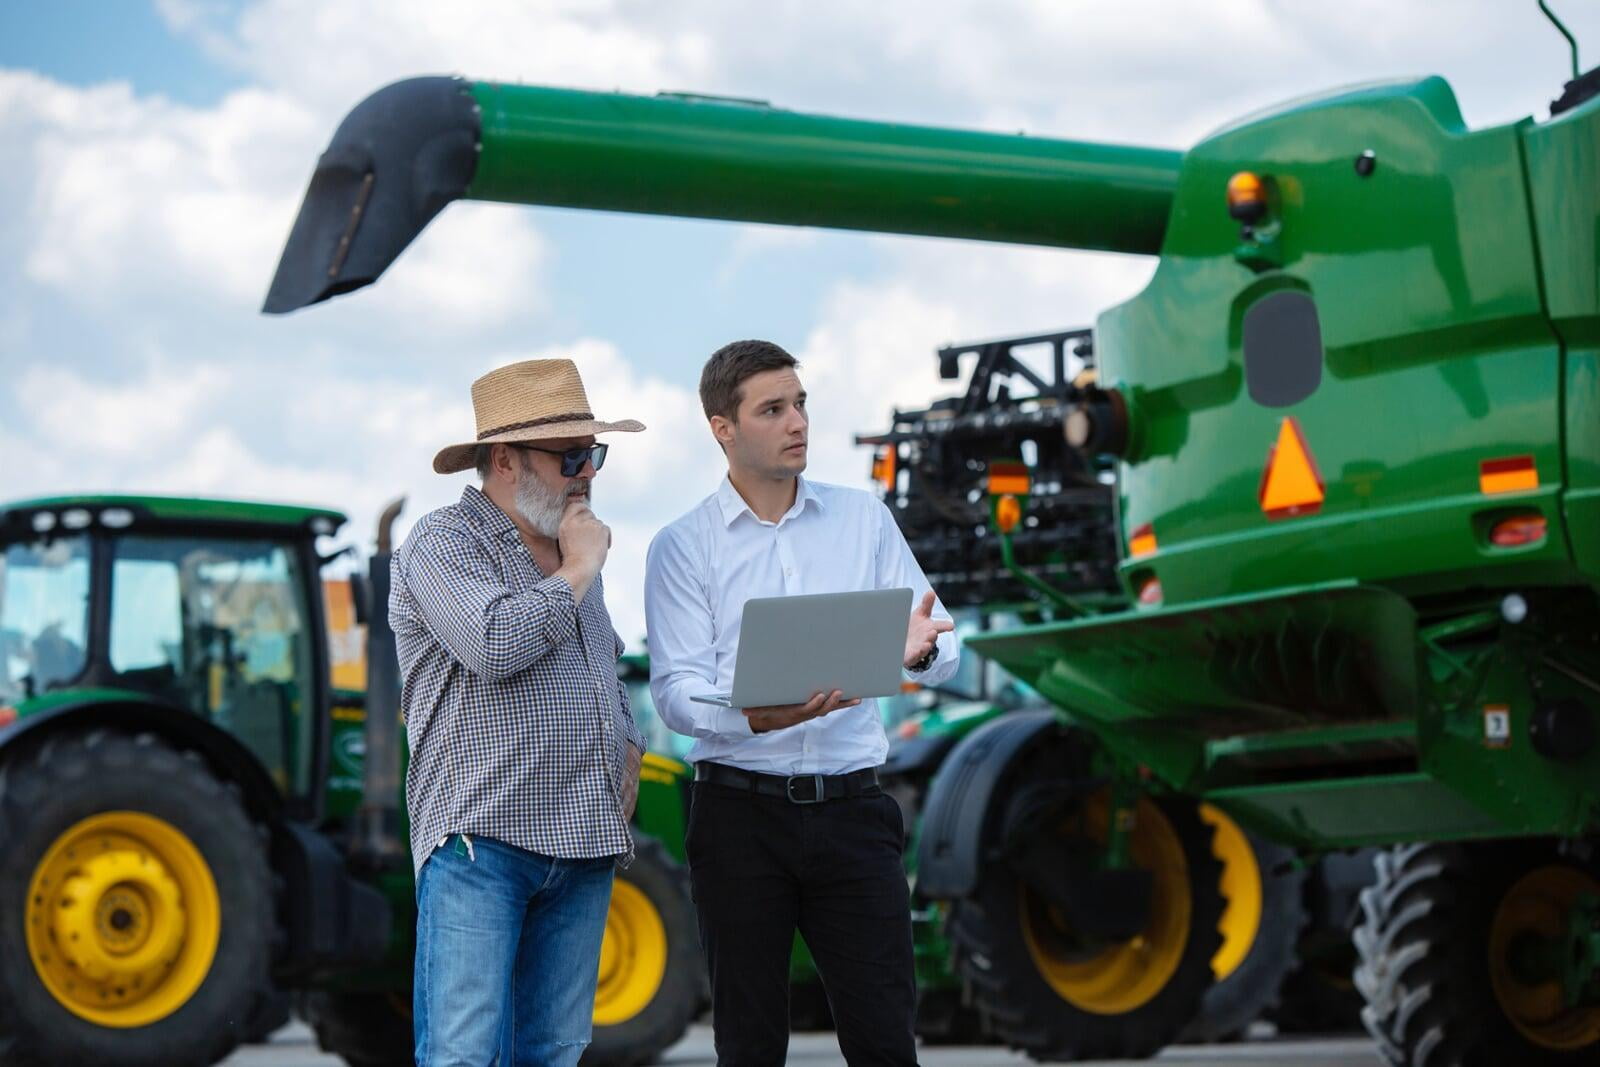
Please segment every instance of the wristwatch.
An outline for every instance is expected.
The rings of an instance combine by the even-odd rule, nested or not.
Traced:
[[[918,660],[909,666],[907,670],[914,673],[924,672],[930,668],[937,657],[938,653],[938,648],[936,642],[933,647]]]

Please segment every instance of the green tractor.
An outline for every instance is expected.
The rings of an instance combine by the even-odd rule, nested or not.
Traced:
[[[0,834],[10,859],[0,880],[0,921],[19,934],[0,942],[0,1059],[23,1066],[94,1063],[115,1067],[209,1065],[280,1020],[284,993],[291,993],[324,1046],[357,1067],[411,1064],[410,986],[414,902],[401,799],[403,740],[398,725],[398,680],[385,612],[370,612],[367,694],[332,690],[320,573],[344,553],[317,550],[346,520],[334,511],[209,500],[103,496],[32,500],[0,506]],[[635,825],[639,859],[617,879],[605,938],[589,1063],[645,1063],[680,1037],[704,1000],[704,981],[681,855],[685,765],[651,752],[646,758]],[[387,604],[387,520],[372,565],[365,602]]]
[[[1600,70],[1581,75],[1574,72],[1548,118],[1470,130],[1441,78],[1372,85],[1302,99],[1233,123],[1183,152],[814,117],[745,102],[573,92],[439,78],[397,83],[355,108],[320,161],[267,297],[266,311],[285,312],[370,284],[442,208],[459,197],[1158,254],[1161,262],[1144,292],[1098,318],[1096,388],[1063,413],[1063,434],[1084,453],[1116,456],[1118,579],[1132,606],[975,638],[971,643],[1049,700],[1053,713],[1005,716],[973,732],[950,753],[928,797],[918,848],[918,892],[951,905],[949,932],[967,986],[999,1036],[1043,1060],[1153,1054],[1193,1021],[1211,984],[1226,900],[1205,805],[1300,855],[1385,846],[1356,937],[1364,1021],[1392,1063],[1592,1063],[1600,1047],[1600,728],[1600,152]],[[1026,499],[1000,493],[995,519],[1026,525]]]

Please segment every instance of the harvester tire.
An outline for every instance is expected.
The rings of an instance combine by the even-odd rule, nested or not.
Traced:
[[[686,868],[675,861],[658,841],[640,836],[633,864],[616,876],[601,963],[592,1042],[580,1062],[588,1067],[624,1067],[650,1063],[685,1034],[709,992]]]
[[[956,969],[983,1018],[984,1028],[999,1040],[1039,1061],[1147,1058],[1174,1041],[1197,1014],[1214,977],[1210,964],[1222,941],[1218,926],[1225,902],[1220,889],[1221,866],[1212,852],[1212,828],[1202,821],[1192,801],[1144,799],[1132,843],[1135,864],[1143,867],[1141,835],[1150,834],[1154,851],[1168,859],[1164,872],[1157,871],[1156,904],[1143,938],[1156,949],[1148,952],[1126,941],[1051,959],[1035,926],[1037,905],[1007,862],[987,864],[975,896],[955,903],[949,933]],[[1166,961],[1159,971],[1152,966],[1131,990],[1124,984],[1110,995],[1093,977],[1086,978],[1077,1003],[1061,986],[1063,968],[1123,966],[1130,954],[1135,962],[1147,958]]]
[[[1600,1005],[1563,1008],[1559,981],[1524,984],[1512,976],[1513,944],[1527,932],[1522,923],[1550,922],[1554,934],[1565,918],[1551,900],[1600,891],[1598,872],[1544,846],[1428,844],[1405,845],[1377,857],[1377,881],[1361,894],[1363,917],[1354,938],[1359,958],[1354,980],[1366,1003],[1361,1018],[1387,1060],[1398,1067],[1529,1067],[1593,1065],[1600,1050]],[[1533,906],[1525,911],[1517,902],[1528,901],[1531,885]]]
[[[1275,1010],[1288,977],[1297,969],[1297,947],[1308,918],[1303,897],[1307,873],[1296,865],[1293,851],[1246,832],[1220,813],[1207,812],[1204,817],[1218,827],[1216,853],[1223,866],[1222,882],[1226,903],[1222,920],[1223,946],[1212,961],[1216,980],[1203,999],[1200,1013],[1182,1033],[1185,1042],[1214,1042],[1240,1039],[1251,1024]]]
[[[411,1005],[404,995],[394,993],[313,991],[299,998],[299,1013],[314,1032],[321,1050],[341,1057],[351,1067],[410,1067],[414,1062],[414,1044]]]
[[[255,1017],[248,1021],[243,1030],[241,1041],[245,1044],[255,1044],[266,1043],[275,1032],[290,1022],[292,1017],[292,998],[289,994],[279,989],[274,989],[270,996],[263,1001]]]
[[[276,918],[264,831],[250,820],[235,790],[213,773],[196,753],[178,751],[154,735],[97,730],[57,735],[7,761],[0,777],[0,839],[9,860],[0,868],[0,926],[19,935],[0,939],[0,1061],[10,1065],[113,1064],[117,1067],[203,1067],[224,1058],[268,1011],[274,992],[269,973]]]

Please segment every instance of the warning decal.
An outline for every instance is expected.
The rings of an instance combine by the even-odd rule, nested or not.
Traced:
[[[1507,748],[1511,741],[1510,710],[1508,705],[1495,704],[1483,706],[1484,728],[1484,745],[1490,748]]]
[[[1292,416],[1282,420],[1277,440],[1269,452],[1259,491],[1260,506],[1269,519],[1312,514],[1319,510],[1325,495],[1324,483],[1298,424]]]

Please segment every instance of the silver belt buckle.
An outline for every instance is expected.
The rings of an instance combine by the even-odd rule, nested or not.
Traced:
[[[815,804],[824,800],[824,777],[821,773],[806,775],[791,775],[786,780],[786,797],[791,803],[800,804]],[[807,799],[796,796],[794,791],[795,781],[809,780],[814,783],[814,797]]]

